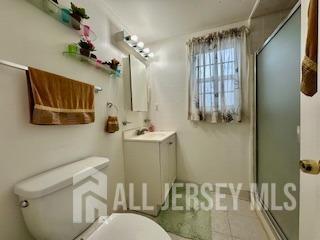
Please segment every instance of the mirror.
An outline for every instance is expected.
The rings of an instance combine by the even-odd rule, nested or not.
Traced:
[[[148,106],[147,81],[147,72],[146,65],[144,64],[135,57],[133,55],[129,55],[129,57],[126,65],[128,65],[128,69],[127,76],[129,84],[127,93],[125,94],[130,96],[128,101],[130,106],[131,110],[137,112],[145,112],[148,110]]]

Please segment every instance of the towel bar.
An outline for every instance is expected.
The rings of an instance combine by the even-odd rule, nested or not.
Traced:
[[[3,60],[0,60],[0,64],[3,65],[17,69],[27,71],[28,69],[28,67],[23,65],[18,64]],[[103,90],[102,89],[100,86],[95,86],[95,92],[99,92]]]

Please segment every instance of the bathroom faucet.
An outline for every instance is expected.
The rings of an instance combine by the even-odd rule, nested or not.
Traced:
[[[132,123],[132,122],[127,121],[123,121],[122,123],[124,127],[125,126]]]
[[[141,128],[143,129],[139,129],[136,131],[137,135],[142,135],[149,130],[146,128]]]

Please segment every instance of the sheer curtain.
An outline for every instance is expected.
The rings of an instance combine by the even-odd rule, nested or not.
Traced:
[[[246,73],[247,52],[246,47],[246,36],[249,30],[245,27],[235,29],[231,29],[223,32],[213,33],[203,37],[194,38],[187,43],[188,47],[189,69],[189,120],[196,121],[206,121],[214,123],[223,122],[241,122],[241,108],[242,104],[241,87],[241,80],[245,77]]]

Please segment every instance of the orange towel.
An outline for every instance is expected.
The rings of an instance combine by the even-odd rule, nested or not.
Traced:
[[[81,124],[93,123],[95,118],[94,103],[94,86],[40,70],[29,67],[29,72],[28,70],[27,75],[29,90],[30,112],[31,124],[48,125],[58,125]]]
[[[306,46],[306,55],[303,61],[302,66],[302,73],[301,92],[308,96],[313,96],[317,91],[317,69],[318,47],[318,0],[310,0],[308,15],[308,32]]]

